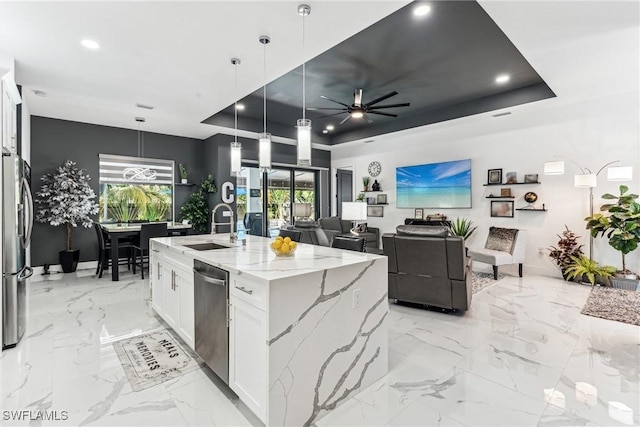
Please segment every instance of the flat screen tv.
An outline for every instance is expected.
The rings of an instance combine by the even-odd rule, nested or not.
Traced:
[[[396,167],[396,196],[397,208],[471,208],[471,159],[401,167]]]

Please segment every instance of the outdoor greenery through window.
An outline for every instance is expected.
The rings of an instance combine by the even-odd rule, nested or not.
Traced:
[[[174,162],[170,160],[164,160],[100,154],[100,183],[99,218],[100,222],[165,221],[172,221],[174,217]]]

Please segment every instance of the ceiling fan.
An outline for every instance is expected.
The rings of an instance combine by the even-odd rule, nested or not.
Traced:
[[[354,95],[354,101],[352,105],[349,105],[322,95],[321,98],[342,105],[342,108],[335,107],[333,108],[315,108],[311,107],[307,110],[340,110],[339,112],[323,116],[321,118],[333,116],[348,113],[348,116],[343,119],[339,124],[340,126],[351,118],[364,118],[367,122],[371,123],[374,121],[366,115],[371,114],[375,114],[392,117],[397,117],[398,115],[394,114],[377,111],[377,110],[391,108],[410,106],[410,103],[403,103],[377,106],[374,105],[398,94],[398,92],[394,91],[373,100],[367,103],[362,103],[362,97],[363,89],[356,89]]]

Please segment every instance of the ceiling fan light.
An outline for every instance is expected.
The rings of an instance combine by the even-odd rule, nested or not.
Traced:
[[[355,119],[362,118],[364,115],[365,114],[361,111],[357,110],[352,112],[351,115],[352,118],[357,118]]]
[[[311,166],[311,120],[307,119],[299,119],[297,122],[298,137],[297,152],[297,165],[302,166]]]
[[[271,168],[271,133],[261,133],[259,136],[259,167],[261,172],[268,172]]]

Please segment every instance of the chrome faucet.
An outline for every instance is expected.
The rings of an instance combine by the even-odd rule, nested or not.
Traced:
[[[230,225],[230,242],[233,243],[237,241],[237,236],[234,230],[235,230],[234,212],[230,205],[226,203],[219,203],[214,207],[212,211],[211,234],[216,234],[216,225]],[[215,216],[216,212],[220,207],[224,207],[228,209],[230,213],[230,222],[228,223],[224,222],[220,223],[215,223]]]

